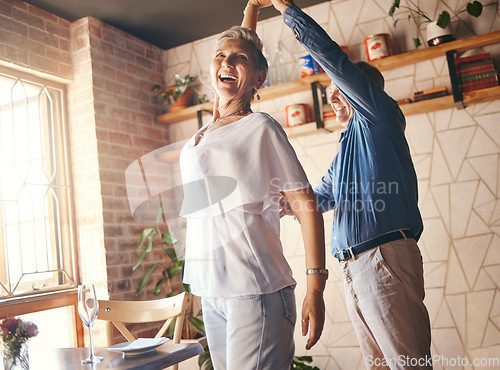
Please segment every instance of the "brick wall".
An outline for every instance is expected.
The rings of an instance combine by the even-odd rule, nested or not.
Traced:
[[[67,80],[68,96],[68,121],[72,176],[75,199],[75,213],[80,275],[81,281],[96,283],[99,297],[124,300],[153,298],[150,288],[138,298],[134,292],[145,269],[140,268],[134,273],[131,268],[137,257],[133,252],[139,239],[141,230],[148,225],[140,224],[132,219],[128,204],[124,174],[128,165],[143,155],[168,144],[168,132],[166,127],[155,123],[155,118],[160,112],[160,107],[155,102],[151,89],[154,84],[162,84],[162,50],[91,17],[70,22],[18,0],[0,0],[0,60],[61,80]],[[96,345],[105,345],[104,338],[96,337]],[[154,329],[146,329],[137,335],[146,335]],[[98,333],[104,328],[97,326]]]
[[[70,43],[70,22],[31,5],[18,0],[0,0],[0,57],[2,61],[10,62],[20,66],[31,68],[41,72],[68,79],[72,78],[72,69]]]

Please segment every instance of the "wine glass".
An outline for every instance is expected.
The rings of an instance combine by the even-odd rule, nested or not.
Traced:
[[[90,357],[85,360],[81,360],[83,364],[99,362],[103,360],[103,357],[95,356],[94,354],[93,345],[92,328],[94,324],[98,314],[98,302],[96,294],[94,284],[90,284],[88,285],[78,285],[78,311],[80,316],[83,323],[88,327],[90,336]]]

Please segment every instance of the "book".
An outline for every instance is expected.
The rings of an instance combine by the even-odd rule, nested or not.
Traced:
[[[461,77],[462,76],[466,76],[480,73],[494,71],[495,69],[493,64],[490,60],[489,63],[487,63],[476,65],[470,67],[459,69],[456,70],[457,76]]]
[[[441,87],[434,88],[416,92],[413,93],[413,96],[424,95],[431,94],[444,91],[448,91],[447,90],[446,86],[439,86]]]
[[[447,91],[441,91],[443,92],[439,92],[431,94],[422,95],[416,96],[413,98],[414,102],[416,102],[424,100],[432,99],[449,95]]]
[[[491,59],[487,59],[483,60],[469,63],[461,64],[457,66],[456,65],[456,70],[462,70],[471,67],[473,67],[490,63],[492,63],[492,60]]]
[[[497,76],[497,73],[499,73],[495,70],[492,71],[479,73],[465,76],[461,76],[459,79],[459,83],[462,82],[490,77]]]
[[[485,88],[498,86],[498,76],[493,76],[491,77],[473,80],[468,81],[459,83],[459,89],[463,92],[468,92]]]
[[[435,98],[445,96],[449,95],[448,94],[447,88],[444,86],[437,88],[433,89],[425,90],[422,92],[417,92],[413,94],[413,101],[416,102]]]
[[[490,59],[490,53],[480,53],[482,54],[477,54],[466,57],[461,57],[455,58],[455,64],[456,66],[472,62],[486,60]]]

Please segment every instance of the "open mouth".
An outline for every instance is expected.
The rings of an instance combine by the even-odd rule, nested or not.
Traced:
[[[229,74],[221,74],[220,76],[219,74],[219,79],[223,82],[235,82],[237,80],[236,76]]]

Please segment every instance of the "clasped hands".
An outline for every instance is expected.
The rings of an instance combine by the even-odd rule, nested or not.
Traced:
[[[292,0],[249,0],[247,4],[249,5],[258,7],[259,9],[273,5],[276,9],[282,13],[289,7],[295,4],[293,2]]]

